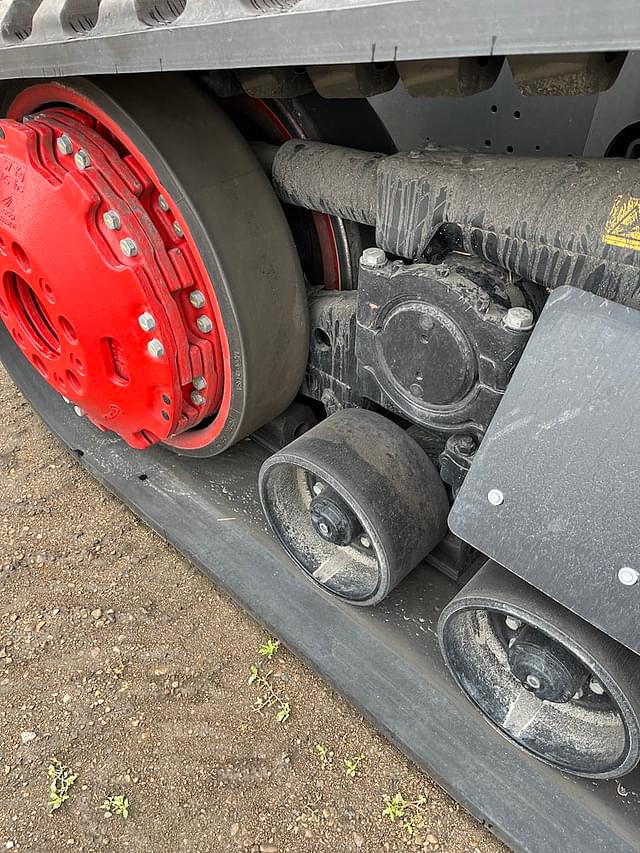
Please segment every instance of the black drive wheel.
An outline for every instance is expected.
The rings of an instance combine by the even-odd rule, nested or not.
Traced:
[[[491,724],[512,741],[536,757],[557,768],[576,775],[596,779],[616,778],[633,770],[640,757],[640,669],[638,657],[490,560],[444,609],[439,621],[439,638],[443,656],[458,684]]]
[[[274,532],[291,558],[323,589],[353,604],[374,605],[379,603],[445,536],[448,503],[444,487],[433,464],[413,439],[397,425],[378,414],[361,410],[344,410],[332,415],[267,460],[260,471],[259,488],[263,508]]]

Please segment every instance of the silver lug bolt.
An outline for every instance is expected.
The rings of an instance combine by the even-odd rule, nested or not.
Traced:
[[[61,154],[68,155],[73,152],[73,144],[70,138],[67,134],[63,134],[57,138],[56,143],[58,150]]]
[[[189,295],[189,300],[192,306],[197,309],[203,308],[205,305],[205,298],[202,292],[198,290],[193,290]]]
[[[618,571],[618,578],[619,582],[626,586],[632,586],[636,584],[640,578],[638,571],[631,567],[625,566]]]
[[[371,544],[371,539],[366,535],[364,535],[360,537],[360,543],[363,548],[367,548],[367,549],[371,548],[372,542]]]
[[[526,679],[526,683],[533,689],[535,690],[540,688],[540,680],[535,675],[529,674]]]
[[[318,526],[319,529],[322,534],[326,535],[329,533],[329,529],[326,523],[322,522],[320,522]]]
[[[154,338],[147,343],[147,349],[150,355],[155,358],[160,358],[164,356],[164,348],[160,340]]]
[[[205,402],[205,397],[197,391],[191,391],[190,398],[192,403],[197,406],[202,406]]]
[[[84,416],[84,410],[83,410],[78,406],[74,406],[73,409],[76,415],[80,417]]]
[[[506,313],[503,319],[503,323],[506,328],[516,331],[527,331],[534,327],[534,317],[532,311],[523,307],[511,307]]]
[[[488,493],[487,498],[490,504],[494,506],[499,506],[503,504],[504,500],[504,496],[502,492],[498,489],[491,489]]]
[[[181,238],[185,235],[180,225],[177,221],[174,221],[173,226],[174,233],[175,233],[177,237]]]
[[[207,315],[202,315],[197,318],[196,323],[198,330],[203,333],[208,333],[212,331],[213,327],[212,321]]]
[[[319,481],[316,481],[313,485],[312,490],[315,495],[317,495],[321,494],[325,487],[323,483]]]
[[[202,376],[197,376],[193,378],[192,382],[194,389],[200,391],[204,390],[207,386],[206,379]]]
[[[62,395],[62,397],[63,401],[67,404],[71,403],[70,402],[69,398],[65,397],[67,396]]]
[[[519,630],[521,626],[521,622],[516,618],[508,615],[505,619],[505,624],[511,631],[515,631]]]
[[[383,267],[387,262],[387,258],[384,250],[376,247],[372,247],[364,250],[361,255],[360,262],[362,266],[373,269]]]
[[[169,205],[163,195],[159,195],[158,200],[158,204],[161,210],[165,211],[166,213],[169,209]]]
[[[121,226],[121,219],[117,211],[113,210],[109,210],[103,214],[103,220],[106,226],[110,230],[120,230]]]
[[[76,153],[74,159],[76,165],[78,169],[83,170],[87,168],[91,165],[90,157],[87,151],[83,149],[79,149]]]
[[[156,321],[152,314],[148,312],[143,312],[138,318],[138,322],[141,328],[145,331],[150,332],[154,330],[156,326]]]
[[[122,251],[125,256],[130,257],[135,257],[138,253],[138,248],[136,244],[132,238],[127,237],[120,240],[120,246]]]
[[[603,695],[605,691],[603,686],[600,682],[595,679],[591,679],[589,683],[589,687],[590,691],[599,696]]]

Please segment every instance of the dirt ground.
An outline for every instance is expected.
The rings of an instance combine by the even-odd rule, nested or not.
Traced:
[[[436,850],[454,853],[496,853],[507,849],[395,749],[310,670],[281,646],[269,662],[258,650],[269,638],[265,631],[89,477],[48,433],[2,371],[0,382],[0,849],[45,853],[110,849],[143,852],[164,850],[215,853],[243,850],[265,853]],[[77,774],[58,810],[48,814],[50,780],[46,770],[54,757],[57,769]],[[106,815],[101,806],[110,795],[128,798],[128,816]],[[260,663],[269,684],[248,683],[252,665]],[[397,820],[383,814],[388,799],[396,796]],[[254,705],[259,696],[275,697],[273,704],[259,712]],[[278,723],[277,712],[288,704],[290,719]],[[64,795],[60,780],[53,780],[56,792]]]

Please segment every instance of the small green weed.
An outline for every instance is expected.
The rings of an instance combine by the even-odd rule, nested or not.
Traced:
[[[280,646],[280,641],[278,640],[268,639],[265,643],[260,646],[259,650],[259,654],[264,657],[268,660],[271,661],[273,657],[277,652]]]
[[[115,815],[121,816],[123,819],[127,819],[129,815],[129,801],[127,797],[122,795],[111,795],[106,798],[100,808],[104,810],[106,815],[110,816]]]
[[[48,766],[47,775],[50,780],[48,804],[48,812],[51,814],[59,809],[69,798],[70,794],[70,790],[73,786],[77,778],[77,774],[73,773],[70,767],[66,766],[56,758],[52,757]]]
[[[286,722],[289,718],[291,713],[291,708],[289,703],[276,693],[270,681],[273,672],[263,672],[258,665],[252,665],[250,669],[250,674],[248,680],[249,685],[255,685],[259,688],[260,693],[253,704],[253,709],[259,712],[275,706],[277,710],[275,716],[276,721],[280,723]]]
[[[360,772],[360,766],[365,759],[365,755],[360,755],[353,758],[348,758],[344,760],[345,770],[346,775],[351,778],[355,778]]]
[[[402,793],[398,792],[391,796],[385,797],[385,807],[382,813],[384,817],[388,818],[392,823],[398,822],[404,831],[411,837],[416,831],[424,826],[424,807],[427,802],[427,797],[422,795],[411,801],[405,799]]]

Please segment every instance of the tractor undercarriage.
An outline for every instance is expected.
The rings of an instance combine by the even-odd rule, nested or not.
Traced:
[[[636,595],[640,587],[637,438],[640,313],[640,181],[636,173],[640,117],[616,106],[638,64],[628,45],[586,27],[571,51],[537,54],[534,46],[462,54],[422,53],[410,35],[392,55],[384,44],[364,61],[356,30],[348,29],[351,50],[338,65],[322,38],[308,60],[274,63],[266,46],[254,66],[232,59],[205,63],[201,38],[280,25],[294,32],[303,11],[326,27],[322,2],[253,2],[236,15],[195,22],[195,3],[51,4],[9,3],[2,20],[2,75],[5,80],[0,135],[0,352],[10,374],[44,421],[93,473],[342,690],[396,741],[516,848],[531,851],[566,849],[637,850],[640,737],[640,647]],[[156,70],[147,52],[131,52],[147,33],[147,46],[174,34],[173,61]],[[530,102],[544,130],[514,146],[504,127],[522,121]],[[433,109],[430,133],[402,107],[410,96]],[[469,117],[483,103],[483,143]],[[373,4],[381,20],[396,3]],[[183,52],[189,30],[194,37],[190,62]],[[585,20],[603,24],[594,4]],[[64,62],[48,65],[64,43]]]

